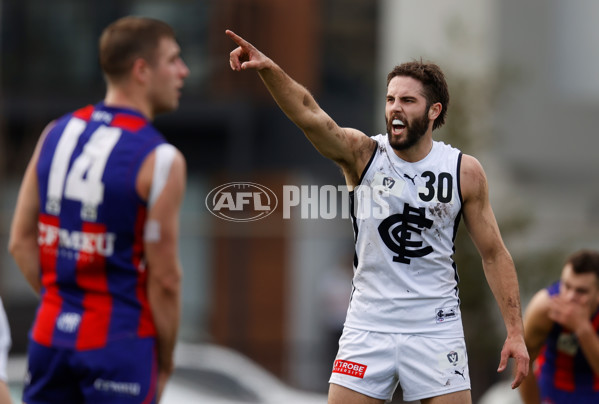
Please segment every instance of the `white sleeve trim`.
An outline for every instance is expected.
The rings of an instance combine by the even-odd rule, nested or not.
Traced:
[[[169,144],[160,144],[155,151],[155,158],[152,183],[148,200],[148,207],[152,207],[160,195],[166,184],[170,171],[170,169],[176,153],[176,148]]]

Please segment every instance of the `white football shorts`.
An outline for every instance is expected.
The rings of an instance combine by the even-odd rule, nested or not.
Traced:
[[[329,383],[337,384],[374,398],[390,401],[398,384],[402,387],[404,401],[413,401],[471,389],[465,341],[463,337],[443,338],[419,335],[380,333],[345,327],[339,343],[339,348]]]

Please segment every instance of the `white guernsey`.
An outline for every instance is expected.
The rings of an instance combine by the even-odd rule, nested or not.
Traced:
[[[452,256],[462,203],[460,192],[459,169],[462,154],[459,150],[440,142],[434,142],[431,152],[422,160],[412,163],[401,160],[393,151],[385,134],[374,137],[378,145],[363,175],[359,186],[353,193],[355,206],[353,220],[356,244],[355,273],[351,300],[345,325],[353,328],[388,333],[433,333],[438,336],[458,337],[463,335],[458,296],[458,275]],[[384,205],[389,214],[382,216],[362,211],[361,206],[375,206]],[[360,187],[367,187],[375,191],[361,192]]]

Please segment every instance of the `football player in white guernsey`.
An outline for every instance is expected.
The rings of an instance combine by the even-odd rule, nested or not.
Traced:
[[[437,65],[413,61],[398,66],[388,75],[385,114],[388,134],[370,137],[356,129],[341,127],[321,109],[307,89],[292,79],[273,61],[241,37],[227,29],[226,34],[239,46],[230,53],[230,66],[235,71],[256,70],[280,108],[304,133],[318,151],[341,167],[354,202],[352,218],[356,245],[353,286],[347,317],[330,381],[328,404],[380,403],[391,400],[395,389],[400,383],[406,401],[419,400],[425,404],[463,404],[472,403],[466,351],[457,291],[457,273],[452,257],[455,234],[461,215],[481,256],[486,278],[499,306],[507,331],[507,336],[501,353],[498,371],[506,370],[509,358],[515,358],[516,364],[512,388],[517,388],[528,373],[529,358],[524,339],[518,282],[513,261],[503,242],[489,201],[487,180],[482,167],[476,159],[432,138],[432,131],[444,123],[449,99],[445,77]],[[378,204],[379,210],[367,209]]]

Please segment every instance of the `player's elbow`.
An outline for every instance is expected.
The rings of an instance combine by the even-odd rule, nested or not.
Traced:
[[[13,234],[10,237],[7,248],[9,253],[11,254],[14,259],[18,261],[18,258],[27,252],[28,246],[29,244],[26,239],[22,237],[18,237]]]
[[[179,266],[175,265],[173,268],[167,271],[163,271],[159,274],[150,277],[149,284],[150,293],[158,296],[165,297],[178,298],[181,292],[182,272]]]
[[[486,250],[481,251],[481,255],[483,260],[484,267],[498,265],[502,267],[506,265],[513,266],[514,264],[513,259],[511,255],[505,246],[501,243],[497,243],[497,244]]]
[[[17,252],[18,248],[18,243],[11,237],[9,240],[7,247],[8,252],[14,257]]]

